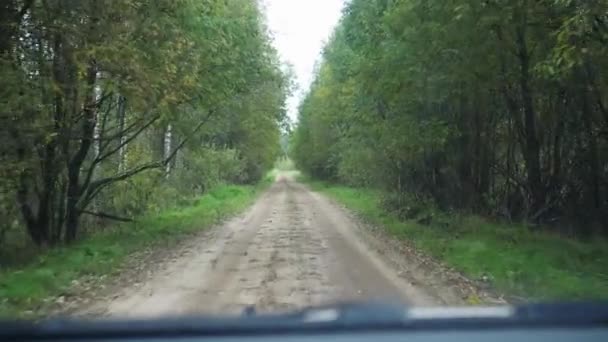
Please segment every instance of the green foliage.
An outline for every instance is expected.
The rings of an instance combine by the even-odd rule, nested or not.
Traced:
[[[299,109],[299,121],[291,140],[290,153],[298,168],[315,179],[375,190],[364,190],[333,186],[324,190],[359,211],[393,235],[411,240],[419,248],[477,279],[485,274],[500,291],[536,298],[607,298],[606,241],[584,242],[562,238],[567,235],[583,239],[608,234],[608,149],[606,112],[608,101],[607,1],[427,1],[419,0],[385,1],[352,0],[346,7],[343,17],[326,47],[314,81]],[[507,225],[477,218],[470,213],[506,222],[530,222],[530,226]]]
[[[390,1],[353,0],[347,5],[342,19],[326,47],[314,81],[299,109],[299,121],[291,142],[290,153],[299,168],[315,178],[377,188],[389,192],[399,206],[402,197],[415,196],[444,211],[457,210],[513,220],[544,224],[563,233],[585,236],[608,233],[608,142],[606,138],[608,98],[607,5],[606,1],[472,1],[433,2],[418,0]]]
[[[280,128],[285,125],[285,100],[292,87],[288,72],[280,63],[257,3],[246,0],[163,0],[154,2],[135,0],[112,2],[59,0],[48,2],[13,1],[5,6],[13,15],[0,17],[0,26],[12,28],[0,32],[0,108],[2,152],[0,211],[7,218],[2,224],[0,231],[24,229],[36,245],[43,246],[72,242],[81,234],[79,222],[89,226],[103,225],[99,217],[131,217],[179,203],[222,183],[255,184],[270,169],[280,150]]]
[[[495,223],[475,216],[448,215],[441,218],[436,218],[429,224],[422,224],[418,222],[421,217],[425,217],[428,213],[421,212],[408,220],[402,220],[394,213],[387,212],[383,205],[381,192],[362,188],[355,188],[331,185],[320,182],[312,182],[312,187],[329,195],[360,214],[370,222],[383,228],[389,234],[397,238],[406,240],[422,251],[453,267],[475,280],[487,279],[498,290],[520,300],[541,300],[606,299],[608,295],[608,278],[605,271],[608,266],[608,242],[602,239],[584,242],[567,239],[545,232],[534,232],[521,225],[511,225]]]
[[[52,296],[69,295],[70,287],[73,281],[86,277],[94,277],[111,274],[118,271],[120,265],[126,261],[129,255],[144,248],[159,246],[167,247],[191,234],[208,228],[223,218],[241,210],[253,200],[256,194],[269,183],[265,182],[257,186],[242,186],[228,185],[215,187],[197,200],[190,206],[166,210],[161,213],[147,216],[135,222],[107,228],[82,241],[71,246],[52,249],[39,255],[36,260],[21,268],[0,269],[0,317],[14,318],[18,316],[29,317],[36,316],[44,313],[46,307],[53,305],[46,300],[53,300]]]

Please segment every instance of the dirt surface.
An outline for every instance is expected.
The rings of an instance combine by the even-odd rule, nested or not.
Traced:
[[[114,289],[92,305],[78,311],[78,315],[125,317],[141,317],[194,314],[199,313],[240,313],[245,306],[253,305],[261,312],[289,310],[314,305],[362,299],[383,299],[416,305],[463,304],[468,293],[462,291],[462,281],[436,276],[417,261],[414,268],[409,266],[412,256],[366,228],[351,214],[332,201],[296,182],[288,175],[280,174],[274,184],[245,213],[188,241],[172,256],[148,266],[143,279],[133,279],[131,283]]]

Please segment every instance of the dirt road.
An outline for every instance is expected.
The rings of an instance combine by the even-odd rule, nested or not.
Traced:
[[[114,294],[113,298],[96,304],[90,311],[107,316],[125,316],[140,317],[202,313],[235,313],[252,304],[260,311],[288,310],[312,305],[360,299],[389,299],[417,305],[437,304],[437,299],[430,295],[422,285],[415,286],[416,281],[410,279],[386,261],[385,253],[371,246],[352,217],[332,201],[285,176],[279,176],[278,180],[243,214],[187,243],[176,258],[158,265],[149,277],[138,286],[129,286]]]

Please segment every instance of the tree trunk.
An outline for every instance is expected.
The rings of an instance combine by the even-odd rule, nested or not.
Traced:
[[[164,150],[163,159],[167,159],[171,153],[172,146],[172,125],[168,124],[165,131],[164,138]],[[168,178],[170,174],[172,164],[173,163],[169,162],[165,164],[165,177]]]
[[[38,211],[36,221],[39,230],[43,232],[49,243],[53,244],[52,239],[48,239],[53,234],[49,232],[52,222],[52,204],[54,200],[56,176],[55,163],[55,149],[52,142],[45,147],[45,153],[42,157],[42,187],[39,196]]]
[[[101,150],[101,139],[102,131],[101,125],[97,124],[94,127],[94,140],[93,144],[94,156],[95,158],[99,157]],[[94,90],[94,103],[96,103],[101,99],[102,91],[100,85],[95,85]],[[95,111],[95,122],[99,122],[98,111]],[[99,72],[96,77],[96,78],[100,78]]]
[[[59,185],[59,191],[57,191],[57,197],[56,201],[57,205],[57,208],[55,212],[55,217],[54,224],[52,230],[53,235],[52,238],[56,243],[60,243],[62,237],[66,214],[65,210],[66,206],[67,188],[65,182],[62,180]]]
[[[526,39],[525,27],[528,23],[524,22],[521,26],[517,28],[517,35],[518,55],[520,66],[519,82],[524,114],[524,123],[525,145],[523,149],[527,175],[527,185],[532,199],[531,208],[533,213],[539,210],[544,202],[544,192],[542,183],[540,159],[540,144],[537,137],[536,116],[534,108],[532,90],[530,86],[530,57],[527,46]]]
[[[17,192],[17,201],[29,235],[36,245],[40,246],[47,242],[49,237],[45,235],[45,231],[40,229],[38,225],[33,212],[31,206],[28,202],[28,197],[29,191],[27,170],[21,171]]]
[[[127,138],[125,135],[121,135],[119,140],[120,148],[118,152],[118,171],[119,173],[123,172],[126,168],[126,155],[127,145],[125,142]],[[125,125],[126,100],[126,98],[120,95],[118,97],[118,102],[117,111],[119,127],[119,132],[123,132]]]
[[[559,93],[558,105],[562,108],[558,112],[557,123],[555,128],[552,149],[551,180],[549,186],[552,192],[556,193],[558,192],[562,182],[562,149],[563,137],[565,126],[565,117],[567,114],[568,107],[567,94],[565,90],[561,90]]]
[[[82,165],[92,145],[96,121],[95,85],[97,76],[97,67],[95,61],[90,61],[89,64],[86,77],[87,91],[83,109],[84,115],[81,131],[82,138],[78,149],[70,161],[68,167],[67,201],[66,204],[66,226],[65,241],[69,243],[74,241],[76,238],[80,213],[77,206],[82,194],[80,183],[80,173]]]
[[[583,88],[582,105],[583,123],[587,134],[588,144],[588,160],[590,181],[589,186],[589,191],[590,191],[593,204],[594,216],[596,216],[597,212],[600,208],[601,204],[600,179],[600,170],[599,166],[597,140],[594,133],[592,120],[593,120],[586,87]]]

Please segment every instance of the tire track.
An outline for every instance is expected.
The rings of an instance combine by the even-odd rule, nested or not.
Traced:
[[[246,307],[255,305],[257,312],[284,311],[308,306],[362,299],[387,299],[417,304],[435,304],[434,298],[398,275],[396,270],[386,263],[378,253],[368,248],[357,233],[357,223],[330,201],[288,178],[282,177],[245,213],[191,242],[176,260],[157,265],[151,276],[139,286],[129,286],[110,298],[86,310],[91,315],[144,317],[148,316],[198,314],[239,313]]]

